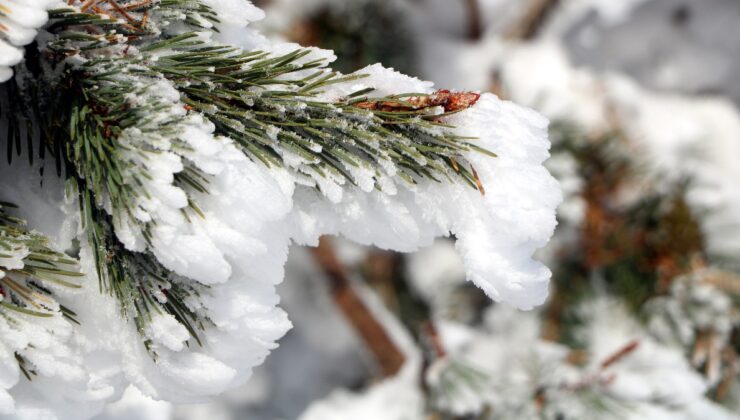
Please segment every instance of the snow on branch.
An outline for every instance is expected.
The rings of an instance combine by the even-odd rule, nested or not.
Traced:
[[[59,222],[74,226],[80,267],[87,276],[77,297],[65,300],[80,322],[69,331],[74,337],[64,349],[72,359],[83,361],[79,370],[38,372],[45,379],[8,385],[0,399],[4,411],[21,415],[38,410],[58,418],[89,416],[132,384],[151,397],[187,403],[215,396],[246,381],[291,326],[274,287],[282,281],[289,244],[317,245],[322,235],[342,235],[354,241],[408,253],[431,244],[436,237],[454,237],[469,278],[493,299],[527,310],[544,302],[551,272],[532,255],[548,242],[556,225],[555,209],[562,199],[559,185],[542,165],[549,156],[548,121],[535,112],[489,94],[434,90],[432,84],[374,65],[347,76],[328,70],[331,52],[285,44],[270,44],[246,26],[263,14],[244,0],[130,0],[70,1],[51,11],[38,50],[26,59],[48,70],[38,78],[25,66],[18,66],[15,78],[4,85],[0,105],[15,111],[1,122],[10,153],[26,154],[35,166],[54,166],[67,179],[67,195],[55,205],[65,211]],[[38,154],[16,141],[18,121],[29,124],[28,136],[38,138],[44,146]],[[34,113],[33,106],[17,111],[20,102],[46,106],[54,113]],[[54,394],[63,383],[79,393]],[[49,200],[44,191],[29,191],[41,200]],[[7,351],[1,362],[16,363]],[[0,180],[0,198],[7,187]]]

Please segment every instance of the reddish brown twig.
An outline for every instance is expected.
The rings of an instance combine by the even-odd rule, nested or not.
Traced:
[[[600,364],[601,369],[605,369],[614,364],[620,361],[628,355],[635,351],[639,346],[639,340],[634,340],[629,343],[620,349],[604,360]]]
[[[626,357],[634,352],[639,346],[639,340],[633,340],[607,357],[600,363],[597,371],[587,375],[574,383],[568,384],[562,388],[572,391],[579,391],[597,385],[605,386],[613,383],[616,378],[616,373],[605,372],[607,368],[621,361]],[[582,354],[579,358],[583,358]]]
[[[120,5],[114,0],[103,0],[106,2],[110,5],[122,16],[131,24],[133,25],[138,24],[138,21],[132,16]]]
[[[430,95],[424,96],[418,96],[395,100],[390,100],[368,101],[356,103],[354,106],[362,109],[375,110],[389,112],[400,112],[421,110],[436,107],[443,107],[445,111],[449,113],[461,111],[475,105],[480,98],[480,94],[472,92],[452,92],[448,90],[440,90]]]
[[[68,5],[73,5],[78,2],[81,3],[79,7],[81,12],[86,12],[91,11],[100,15],[113,16],[123,19],[127,22],[126,26],[134,31],[138,31],[148,23],[148,12],[144,10],[141,20],[137,20],[130,12],[152,5],[153,0],[143,0],[137,3],[122,5],[115,0],[67,0]]]
[[[96,6],[101,0],[86,0],[80,7],[80,11],[84,12],[91,8]],[[68,5],[73,5],[75,1],[76,0],[68,0]]]
[[[121,6],[124,10],[129,11],[135,10],[152,5],[153,1],[154,0],[144,0],[140,2],[132,4],[123,5]]]

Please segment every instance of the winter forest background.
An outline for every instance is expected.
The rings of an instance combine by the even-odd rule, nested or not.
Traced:
[[[551,241],[536,256],[553,271],[547,301],[529,312],[494,302],[470,282],[452,239],[437,239],[432,246],[404,254],[363,246],[338,237],[323,237],[318,248],[292,246],[278,295],[293,326],[246,384],[207,401],[183,404],[152,400],[131,386],[95,420],[275,420],[702,419],[740,419],[740,75],[740,0],[254,0],[266,16],[248,27],[272,39],[335,51],[334,68],[348,74],[376,63],[434,83],[436,88],[490,93],[540,112],[550,120],[551,158],[544,164],[561,184],[565,201],[557,209],[558,226]]]

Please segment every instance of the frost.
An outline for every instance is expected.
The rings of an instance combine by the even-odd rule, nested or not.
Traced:
[[[0,0],[0,34],[3,34],[0,38],[0,83],[7,81],[13,74],[11,67],[19,63],[23,58],[23,46],[32,42],[37,33],[37,29],[45,24],[48,18],[46,8],[57,2],[57,0]]]
[[[245,27],[250,23],[263,19],[265,15],[263,11],[250,3],[240,0],[204,0],[203,2],[214,9],[221,20]]]
[[[687,198],[695,210],[707,216],[701,219],[703,229],[707,234],[710,253],[721,256],[732,256],[738,254],[738,242],[733,239],[740,233],[740,191],[735,182],[740,176],[737,165],[733,164],[740,156],[740,144],[735,140],[740,132],[740,114],[732,103],[722,98],[694,98],[668,93],[658,93],[640,87],[633,80],[618,74],[601,75],[575,67],[569,62],[562,46],[547,40],[521,46],[507,46],[501,64],[503,81],[514,100],[524,105],[535,106],[551,119],[572,121],[588,132],[601,132],[610,130],[615,120],[619,125],[643,152],[653,171],[667,183],[683,179],[691,179]],[[577,214],[578,204],[569,201],[568,208]],[[575,191],[577,186],[566,185],[568,191]]]
[[[283,267],[290,242],[312,245],[324,234],[339,234],[357,242],[410,252],[431,243],[435,237],[456,234],[458,248],[467,267],[468,277],[494,298],[528,309],[544,301],[550,271],[532,259],[533,251],[545,244],[555,226],[554,209],[560,199],[559,186],[540,164],[547,158],[546,120],[532,112],[485,94],[479,104],[449,121],[460,128],[460,134],[480,137],[480,145],[500,155],[495,160],[471,153],[468,158],[475,164],[484,185],[488,185],[486,196],[465,185],[421,181],[417,186],[398,185],[394,195],[342,185],[328,178],[317,190],[296,183],[288,173],[252,162],[234,148],[229,139],[212,137],[209,124],[201,125],[197,135],[187,137],[194,151],[182,155],[196,161],[201,150],[210,157],[207,168],[221,168],[211,181],[208,195],[194,196],[207,217],[159,230],[152,251],[178,273],[211,283],[210,293],[200,299],[213,324],[204,335],[210,344],[208,349],[164,352],[154,371],[139,368],[144,356],[137,356],[125,370],[130,381],[146,394],[175,401],[184,401],[221,392],[248,378],[251,367],[259,364],[290,325],[279,308],[274,286],[283,280]],[[408,90],[403,81],[408,81],[412,90],[420,89],[414,80],[376,70],[368,83],[378,80],[378,89]],[[220,271],[224,261],[230,270]],[[196,366],[209,365],[207,371]]]
[[[740,317],[733,308],[732,296],[727,294],[732,292],[731,282],[737,279],[730,274],[714,269],[703,269],[675,280],[668,296],[655,298],[646,306],[650,315],[648,326],[652,334],[662,342],[679,347],[695,348],[690,361],[697,368],[704,365],[708,383],[713,387],[722,380],[721,364],[709,360],[716,360],[716,356],[731,340],[733,326],[740,322]]]
[[[439,324],[441,336],[450,355],[436,361],[427,372],[426,383],[432,404],[457,416],[480,416],[485,407],[496,407],[484,416],[491,419],[585,418],[618,419],[667,418],[691,419],[700,418],[699,412],[717,419],[735,419],[734,414],[704,397],[706,385],[700,375],[689,366],[682,354],[683,349],[658,343],[638,325],[618,303],[598,297],[593,303],[580,308],[588,321],[582,330],[582,338],[588,345],[584,350],[589,356],[589,363],[579,366],[569,361],[569,348],[540,338],[542,325],[536,313],[522,313],[502,305],[496,305],[487,311],[483,325],[475,329],[461,324],[446,322]],[[336,391],[323,400],[314,403],[298,418],[306,420],[357,418],[361,419],[422,420],[426,417],[419,401],[422,391],[417,377],[409,374],[409,369],[360,393]],[[547,404],[540,405],[534,396],[546,398]],[[386,327],[392,327],[394,323],[385,320]],[[465,380],[453,379],[464,374]]]
[[[3,249],[3,254],[0,258],[0,265],[5,271],[14,270],[21,270],[24,266],[23,260],[30,254],[28,248],[22,245],[20,245],[8,250]]]
[[[548,121],[535,112],[485,93],[474,106],[446,119],[458,136],[475,137],[476,145],[497,154],[497,159],[472,151],[464,156],[476,169],[485,194],[460,181],[439,183],[428,179],[412,184],[391,179],[399,170],[387,159],[378,168],[360,167],[350,170],[357,187],[337,173],[307,174],[302,157],[284,153],[287,168],[269,168],[245,155],[230,138],[217,135],[213,124],[187,108],[169,81],[148,76],[126,100],[132,105],[157,103],[158,113],[123,131],[118,140],[125,148],[126,182],[148,192],[137,196],[131,214],[114,215],[116,235],[129,251],[150,251],[163,266],[175,273],[171,281],[203,285],[203,293],[188,298],[186,306],[204,317],[200,346],[189,340],[189,332],[170,315],[155,314],[142,333],[122,316],[115,298],[99,292],[94,257],[79,221],[78,203],[29,189],[21,195],[52,202],[53,211],[43,219],[67,226],[67,246],[75,235],[79,241],[82,270],[88,274],[83,289],[72,297],[62,295],[59,303],[71,306],[83,322],[75,327],[61,317],[53,319],[55,334],[21,334],[2,323],[2,362],[9,362],[1,375],[3,409],[23,417],[35,412],[62,419],[89,417],[131,384],[147,397],[190,403],[217,395],[244,383],[291,326],[277,294],[290,244],[315,245],[321,235],[340,235],[358,243],[407,252],[432,244],[437,237],[454,237],[467,277],[494,299],[528,310],[545,301],[551,272],[532,255],[547,243],[556,225],[555,209],[561,200],[560,186],[542,165],[549,156]],[[380,96],[402,92],[431,93],[434,85],[376,65],[359,71],[369,78],[331,86],[320,99],[332,102],[369,86]],[[207,31],[201,37],[250,48],[265,41],[246,27],[263,13],[242,0],[208,1],[222,17],[219,35]],[[399,418],[408,418],[422,405],[419,389],[405,390],[405,384],[419,376],[420,359],[411,349],[409,365],[399,379],[382,385],[371,396],[377,404],[388,405],[400,399],[411,403],[400,409]],[[39,372],[39,380],[18,385],[18,369],[11,355],[20,348]],[[189,170],[204,174],[208,194],[177,180]],[[301,62],[334,58],[331,52],[314,49]],[[295,44],[266,45],[276,55],[295,50]],[[164,303],[166,285],[153,294]],[[136,168],[146,168],[149,177],[136,177]],[[158,356],[153,359],[138,334]],[[198,215],[190,206],[189,198],[198,205]],[[16,256],[2,264],[18,264]],[[109,198],[105,209],[114,211]],[[311,145],[313,151],[320,152],[320,145]]]
[[[294,238],[297,242],[312,245],[321,234],[339,234],[359,243],[408,252],[430,244],[435,237],[453,234],[458,238],[457,247],[465,263],[468,277],[494,299],[508,302],[521,308],[530,308],[543,302],[547,294],[549,270],[531,259],[533,252],[547,242],[555,227],[554,209],[561,200],[559,185],[540,164],[548,157],[547,121],[537,114],[509,102],[499,101],[494,95],[484,94],[477,105],[450,118],[448,122],[458,127],[458,135],[479,138],[478,145],[497,154],[499,158],[491,159],[473,152],[467,156],[476,168],[484,186],[491,185],[485,195],[460,184],[439,184],[425,180],[412,188],[401,184],[394,196],[376,191],[367,193],[346,187],[340,202],[337,193],[330,196],[330,203],[324,202],[311,191],[300,189],[296,192],[294,215],[298,230]],[[364,85],[376,88],[378,96],[400,91],[431,91],[431,84],[374,66],[360,71],[372,75],[363,81]],[[351,89],[339,85],[340,95]]]
[[[209,36],[213,36],[214,40],[224,43],[243,47],[246,51],[258,48],[264,48],[269,47],[270,43],[266,38],[256,31],[247,26],[251,23],[263,19],[265,15],[263,11],[252,4],[251,2],[243,0],[204,0],[204,3],[212,7],[218,15],[220,22],[218,25],[219,33],[215,34],[209,32]]]
[[[3,311],[3,315],[0,319],[0,413],[16,415],[20,418],[30,418],[41,413],[65,412],[67,408],[75,408],[75,402],[89,401],[89,406],[80,408],[83,415],[89,416],[102,407],[102,399],[113,397],[113,388],[109,385],[97,386],[89,367],[91,360],[85,360],[78,346],[81,336],[72,323],[57,312],[52,317],[42,318],[13,311]],[[0,272],[11,270],[18,270],[24,267],[22,260],[28,251],[18,250],[11,259],[0,260]],[[44,380],[28,382],[23,376],[16,357],[22,357],[27,368],[33,367],[34,375]],[[59,290],[61,301],[66,302],[77,299],[80,295],[73,293],[64,294]]]
[[[147,336],[151,338],[154,342],[160,343],[170,350],[175,351],[180,351],[184,349],[185,343],[190,337],[188,331],[171,315],[158,315],[152,320],[148,326]]]
[[[105,413],[105,420],[129,420],[133,419],[142,420],[165,420],[171,418],[172,410],[169,404],[164,402],[155,401],[143,395],[135,387],[129,387],[124,393],[122,399],[108,406]]]

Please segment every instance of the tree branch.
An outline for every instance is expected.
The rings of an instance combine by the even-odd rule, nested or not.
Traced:
[[[483,30],[482,18],[481,13],[480,6],[478,0],[464,0],[466,7],[468,11],[469,33],[469,38],[472,40],[480,40],[482,36]]]
[[[324,237],[320,239],[319,246],[312,251],[315,260],[323,270],[330,282],[332,295],[337,305],[365,343],[375,358],[384,376],[389,377],[399,372],[405,361],[405,356],[388,334],[382,324],[377,320],[364,302],[353,288],[343,264],[339,261],[329,238]]]

